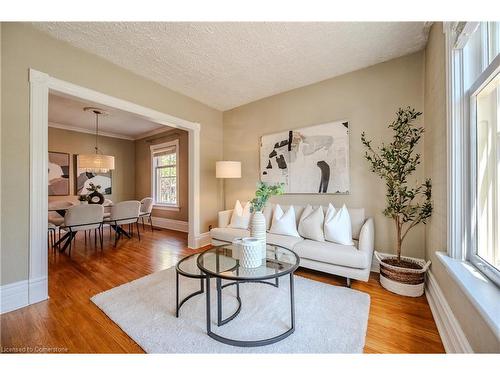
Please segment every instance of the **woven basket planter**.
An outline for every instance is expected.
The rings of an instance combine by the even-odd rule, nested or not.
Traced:
[[[394,293],[405,296],[416,297],[423,295],[425,284],[425,274],[431,262],[429,260],[426,264],[424,260],[406,257],[401,257],[401,259],[411,264],[411,268],[392,265],[389,261],[397,259],[395,256],[383,256],[379,253],[375,251],[375,257],[379,260],[380,266],[380,284],[386,289]]]

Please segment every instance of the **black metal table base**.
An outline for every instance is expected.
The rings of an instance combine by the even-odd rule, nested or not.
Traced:
[[[206,275],[206,308],[207,330],[207,335],[213,339],[222,343],[234,346],[245,347],[253,347],[269,345],[280,341],[291,335],[295,330],[295,313],[294,288],[293,271],[290,275],[290,309],[291,327],[286,331],[276,336],[259,340],[236,340],[219,335],[213,332],[211,328],[211,314],[210,283],[211,276]],[[279,283],[278,278],[275,279],[275,283],[259,280],[235,281],[221,286],[221,278],[216,277],[217,292],[218,326],[225,324],[235,318],[241,310],[241,301],[239,293],[239,284],[244,282],[251,283],[261,283],[277,287],[279,287]],[[222,288],[235,284],[237,287],[237,298],[239,305],[235,313],[226,319],[222,319]]]
[[[217,325],[221,326],[227,323],[233,319],[238,315],[241,310],[241,300],[239,294],[239,286],[238,282],[232,282],[218,287],[218,320]],[[184,273],[180,273],[177,269],[176,272],[176,317],[179,317],[179,313],[181,308],[185,302],[192,298],[205,292],[205,285],[204,283],[205,275],[188,275]],[[222,318],[222,289],[236,284],[237,296],[236,298],[238,303],[238,306],[235,312],[225,319]],[[200,278],[200,289],[190,294],[179,301],[180,295],[180,284],[179,279],[180,275],[190,278]]]
[[[180,309],[184,303],[188,301],[191,298],[197,295],[205,293],[204,292],[204,278],[200,278],[200,289],[190,294],[184,298],[179,303],[179,277],[180,275],[178,271],[176,271],[176,316],[178,319]]]

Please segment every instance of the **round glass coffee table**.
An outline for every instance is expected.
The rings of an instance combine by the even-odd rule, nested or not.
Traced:
[[[268,345],[282,340],[292,334],[295,329],[294,277],[294,272],[299,266],[299,256],[292,251],[272,244],[266,244],[266,258],[260,267],[254,268],[245,268],[239,265],[239,255],[237,249],[231,244],[214,247],[205,251],[197,257],[197,266],[205,275],[206,289],[206,319],[208,336],[220,342],[234,346],[249,347]],[[224,325],[236,317],[240,312],[242,303],[239,291],[239,285],[243,283],[262,283],[275,287],[279,287],[279,278],[289,274],[290,290],[290,317],[291,321],[290,328],[284,332],[276,336],[264,339],[251,341],[236,340],[216,334],[211,330],[210,291],[210,280],[215,277],[216,283],[218,326]],[[235,312],[223,320],[222,313],[222,289],[233,285],[236,286],[238,306]],[[228,280],[229,282],[223,285],[221,280]]]

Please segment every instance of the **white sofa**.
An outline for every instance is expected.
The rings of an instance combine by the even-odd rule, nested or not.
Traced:
[[[350,286],[350,279],[368,281],[371,267],[374,245],[374,223],[372,218],[366,217],[363,207],[354,209],[348,209],[352,224],[353,246],[343,245],[326,241],[322,242],[290,236],[267,233],[267,242],[292,250],[300,256],[300,267],[312,269],[341,276],[347,278],[347,285]],[[210,230],[211,242],[214,246],[232,242],[234,238],[249,236],[251,230],[228,228],[233,210],[219,211],[218,218],[218,227]],[[274,205],[268,205],[264,211],[268,231],[270,229]],[[297,225],[305,205],[293,205],[295,210]],[[289,206],[280,205],[285,211]],[[322,207],[326,213],[327,207]]]

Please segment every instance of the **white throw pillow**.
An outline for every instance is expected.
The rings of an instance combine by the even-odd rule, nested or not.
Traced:
[[[239,200],[237,200],[233,210],[230,223],[228,227],[233,228],[244,229],[248,229],[250,221],[251,214],[250,209],[250,202],[247,202],[243,208]]]
[[[339,244],[346,245],[353,245],[352,236],[352,228],[349,213],[345,205],[338,211],[335,209],[333,205],[329,204],[324,223],[324,233],[326,241],[334,242]]]
[[[324,220],[324,215],[323,210],[321,206],[315,209],[311,205],[307,205],[302,214],[299,223],[298,228],[298,232],[300,236],[313,240],[318,241],[324,241],[324,234],[323,230]]]
[[[301,237],[297,231],[296,219],[294,207],[290,206],[285,214],[279,204],[277,204],[274,210],[272,224],[269,233],[299,237]]]

